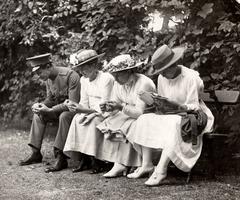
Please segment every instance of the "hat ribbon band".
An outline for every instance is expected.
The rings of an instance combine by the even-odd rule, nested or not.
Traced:
[[[96,57],[100,55],[92,55],[92,56],[87,58],[87,59],[84,60],[79,62],[79,63],[74,66],[74,68],[82,65],[82,63],[87,61],[93,58],[97,58],[96,59],[98,58]]]
[[[37,67],[41,68],[50,64],[51,64],[51,62],[47,62],[47,63],[35,65],[36,66],[32,66],[33,68]]]
[[[157,70],[162,68],[170,62],[175,54],[172,50],[170,55],[169,55],[164,59],[160,62],[156,63],[158,64],[153,65],[153,67],[156,71]]]

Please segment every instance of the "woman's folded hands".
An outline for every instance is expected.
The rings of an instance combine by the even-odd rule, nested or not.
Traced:
[[[116,110],[122,110],[123,108],[122,104],[118,102],[114,101],[107,101],[105,102],[101,104],[100,103],[100,108],[102,112],[112,112]]]

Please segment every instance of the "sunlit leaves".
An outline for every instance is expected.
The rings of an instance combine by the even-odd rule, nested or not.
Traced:
[[[221,30],[225,32],[231,32],[233,27],[236,25],[230,21],[226,20],[228,21],[225,20],[223,21],[221,21],[221,23],[218,29],[218,30],[222,31]]]
[[[8,51],[21,45],[28,50],[24,53],[19,53],[16,49],[17,55],[11,56],[14,53],[8,53],[8,58],[13,58],[1,63],[1,77],[7,79],[4,87],[4,91],[10,91],[12,100],[15,100],[14,95],[18,92],[11,89],[16,89],[22,93],[24,83],[28,84],[29,75],[21,75],[21,70],[16,68],[22,65],[23,71],[27,71],[23,61],[20,65],[16,60],[21,56],[25,57],[29,54],[38,53],[39,49],[35,47],[36,43],[45,44],[52,53],[57,55],[55,61],[65,66],[69,55],[82,48],[93,48],[99,52],[105,52],[107,60],[120,53],[129,53],[142,60],[146,58],[160,45],[165,43],[171,46],[184,45],[188,46],[188,50],[185,54],[184,59],[184,64],[188,67],[198,70],[204,78],[206,86],[211,89],[220,89],[225,88],[229,89],[236,88],[240,89],[239,57],[240,49],[239,39],[240,23],[230,14],[223,11],[219,2],[220,0],[213,1],[171,0],[138,0],[134,1],[128,0],[55,0],[48,1],[42,0],[21,0],[22,4],[16,3],[12,0],[5,4],[10,7],[1,7],[0,45],[6,47]],[[173,20],[178,20],[173,29],[168,29],[154,33],[148,27],[149,19],[149,15],[158,9],[162,16],[169,16]],[[17,79],[18,83],[11,80],[7,74],[10,68],[13,79]],[[25,102],[33,102],[29,99]],[[13,75],[12,71],[17,71]],[[16,57],[15,61],[12,60]]]
[[[172,0],[166,1],[168,0],[165,0],[161,1],[161,4],[162,6],[167,8],[172,6],[178,9],[182,9],[185,8],[184,2],[177,0]]]
[[[233,46],[233,47],[239,54],[240,50],[240,43],[235,43]]]
[[[213,8],[212,8],[214,4],[215,3],[207,3],[203,5],[201,9],[197,14],[198,15],[203,18],[205,19],[209,14],[213,12]]]
[[[30,1],[29,3],[28,1],[28,5],[29,9],[32,9],[34,4],[32,4],[34,3]]]
[[[224,41],[222,40],[214,43],[213,44],[211,48],[211,50],[215,48],[219,49],[223,44]]]

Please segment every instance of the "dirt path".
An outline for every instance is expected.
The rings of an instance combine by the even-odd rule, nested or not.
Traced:
[[[100,200],[134,199],[143,200],[147,199],[172,200],[178,200],[182,199],[193,200],[203,200],[212,199],[221,200],[240,199],[240,177],[230,176],[224,176],[218,177],[218,181],[208,181],[194,178],[194,181],[187,185],[184,184],[185,177],[175,177],[170,174],[164,185],[153,188],[149,188],[144,186],[145,179],[135,180],[130,180],[124,177],[112,179],[104,179],[101,174],[97,175],[90,175],[88,171],[80,172],[82,173],[73,174],[70,169],[64,170],[60,172],[47,174],[43,172],[45,167],[43,164],[37,164],[30,166],[21,167],[17,165],[18,160],[26,156],[29,149],[26,145],[28,136],[27,132],[12,130],[0,131],[0,200],[50,200],[65,200],[84,199],[88,200],[93,199]],[[45,161],[49,161],[52,157],[51,147],[52,143],[48,137],[43,144],[43,150],[45,157]]]

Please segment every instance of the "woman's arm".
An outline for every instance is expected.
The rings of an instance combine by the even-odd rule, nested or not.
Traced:
[[[189,80],[187,87],[186,99],[184,104],[182,105],[184,106],[189,110],[195,110],[199,109],[199,92],[202,87],[203,89],[203,81],[199,78],[201,77],[191,77],[193,78]]]
[[[124,105],[122,111],[127,115],[128,115],[133,118],[138,118],[142,113],[143,115],[146,105],[146,103],[145,102],[141,100],[140,94],[144,92],[150,92],[148,93],[156,92],[156,88],[153,82],[149,79],[142,79],[142,84],[141,82],[140,87],[137,88],[135,92],[137,96],[135,105],[131,105],[127,104]]]

